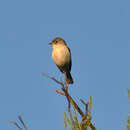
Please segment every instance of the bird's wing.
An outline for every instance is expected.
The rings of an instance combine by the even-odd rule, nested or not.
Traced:
[[[70,60],[69,67],[69,71],[71,71],[72,62],[71,59],[71,52],[69,48],[70,47],[67,47],[70,53]]]

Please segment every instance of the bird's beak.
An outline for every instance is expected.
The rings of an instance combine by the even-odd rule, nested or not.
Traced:
[[[52,45],[52,41],[51,43],[48,44],[51,45]]]

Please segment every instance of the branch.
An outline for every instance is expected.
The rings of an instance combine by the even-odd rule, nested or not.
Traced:
[[[61,85],[62,88],[61,89],[63,90],[64,94],[62,92],[62,95],[65,95],[67,99],[68,100],[73,104],[75,108],[83,118],[85,115],[82,111],[78,106],[76,103],[69,94],[66,88],[69,88],[67,87],[65,88],[63,83],[55,79],[55,78],[48,75],[44,73],[42,73],[42,75],[52,80]],[[56,89],[56,93],[57,91],[60,95],[61,93],[61,91],[60,91]],[[66,82],[65,83],[66,85]]]
[[[67,99],[69,104],[68,105],[68,112],[70,112],[70,103],[71,103],[82,117],[83,121],[87,120],[86,114],[83,113],[83,112],[72,98],[69,94],[68,91],[67,83],[66,74],[65,75],[65,86],[64,83],[61,81],[59,81],[55,79],[55,78],[48,75],[44,73],[42,73],[42,75],[52,80],[58,84],[62,85],[61,86],[61,88],[63,92],[60,91],[56,89],[56,92],[62,95],[66,96]],[[96,130],[96,129],[92,123],[90,121],[89,126],[92,130]],[[89,105],[84,102],[86,104],[84,104],[86,108],[86,112],[87,112],[88,106]],[[72,116],[71,113],[69,113],[71,119]],[[82,101],[84,100],[80,101],[83,103]],[[71,120],[73,123],[72,119]]]

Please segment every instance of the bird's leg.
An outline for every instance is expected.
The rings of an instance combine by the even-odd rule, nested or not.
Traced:
[[[67,83],[67,75],[65,71],[65,89],[68,90]]]

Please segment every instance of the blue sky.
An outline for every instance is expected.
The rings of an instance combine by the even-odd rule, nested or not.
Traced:
[[[92,121],[99,130],[121,130],[126,128],[126,119],[129,114],[130,116],[130,102],[128,98],[126,88],[130,88],[130,36],[130,7],[130,0],[111,0],[107,1],[101,0],[87,0],[79,1],[73,0],[69,1],[57,0],[53,1],[49,0],[36,0],[38,1],[31,0],[1,0],[0,3],[0,116],[0,123],[1,121],[0,129],[11,130],[18,129],[8,123],[8,120],[17,120],[17,117],[20,113],[23,117],[30,130],[46,129],[49,130],[51,129],[64,130],[63,119],[64,112],[67,111],[67,103],[64,97],[56,94],[54,89],[59,87],[57,84],[40,75],[44,72],[56,77],[57,79],[64,78],[63,76],[51,59],[51,47],[47,44],[55,37],[61,37],[65,39],[71,50],[72,56],[72,75],[75,83],[70,88],[70,92],[79,105],[83,108],[79,100],[81,98],[87,101],[90,95],[93,97],[92,112]]]

